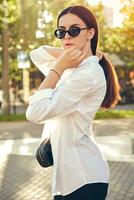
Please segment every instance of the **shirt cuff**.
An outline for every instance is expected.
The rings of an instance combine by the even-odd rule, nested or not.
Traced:
[[[48,88],[47,89],[43,89],[38,91],[33,95],[29,97],[29,104],[33,104],[36,103],[41,100],[46,98],[47,99],[51,98],[53,94],[53,90],[55,89]]]

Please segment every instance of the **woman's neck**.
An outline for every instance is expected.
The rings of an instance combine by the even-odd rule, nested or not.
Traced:
[[[91,49],[90,47],[86,57],[92,56],[93,54]]]

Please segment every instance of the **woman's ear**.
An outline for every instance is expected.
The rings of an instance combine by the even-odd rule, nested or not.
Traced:
[[[93,29],[92,27],[90,30],[89,28],[88,35],[89,40],[90,40],[94,37],[95,31],[94,27]]]

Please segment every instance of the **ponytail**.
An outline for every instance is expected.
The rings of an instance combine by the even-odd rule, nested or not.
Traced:
[[[114,107],[118,102],[121,98],[120,96],[119,89],[119,85],[117,75],[113,65],[109,59],[105,57],[103,57],[99,62],[99,63],[102,67],[105,75],[107,86],[106,94],[102,103],[101,108],[107,108]]]

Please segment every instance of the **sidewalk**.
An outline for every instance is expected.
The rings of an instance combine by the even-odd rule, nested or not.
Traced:
[[[42,125],[34,125],[28,122],[9,122],[7,123],[0,123],[0,155],[1,153],[0,162],[0,200],[52,200],[51,191],[51,181],[52,168],[44,169],[39,166],[34,156],[36,148],[38,144],[42,129]],[[94,131],[95,138],[99,145],[102,149],[106,155],[109,164],[111,175],[110,180],[110,184],[108,193],[107,200],[134,200],[134,134],[133,120],[131,119],[127,120],[125,119],[120,121],[116,120],[96,120],[93,127]]]

